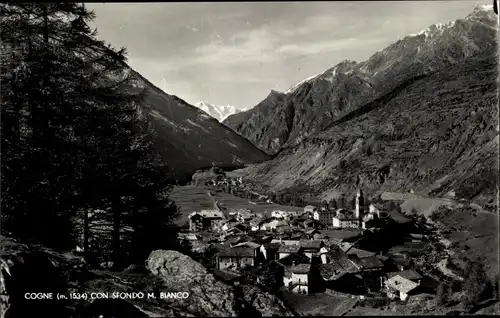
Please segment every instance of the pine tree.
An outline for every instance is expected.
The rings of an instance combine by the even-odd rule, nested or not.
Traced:
[[[69,3],[43,3],[39,4],[2,4],[2,57],[7,56],[2,62],[2,227],[23,240],[36,241],[51,245],[66,241],[70,247],[73,229],[71,221],[75,216],[84,220],[84,244],[87,251],[89,242],[89,212],[98,209],[110,212],[105,216],[114,224],[111,237],[114,259],[118,264],[122,252],[121,233],[125,225],[133,224],[136,240],[145,240],[149,229],[167,226],[175,217],[176,210],[164,193],[171,181],[168,177],[167,170],[153,150],[151,125],[139,107],[142,95],[130,90],[131,72],[126,65],[125,49],[117,50],[96,39],[96,32],[87,25],[95,16],[81,4]],[[153,238],[147,241],[155,246]],[[133,223],[127,215],[133,215]]]

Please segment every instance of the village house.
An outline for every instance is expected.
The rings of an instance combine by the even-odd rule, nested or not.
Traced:
[[[343,269],[338,262],[334,262],[326,264],[319,264],[319,273],[322,280],[322,285],[324,289],[328,289],[333,290],[337,292],[353,294],[362,294],[365,292],[363,278],[359,275],[355,273],[350,273]]]
[[[268,231],[275,230],[279,227],[282,227],[283,225],[287,225],[287,223],[285,221],[274,218],[269,218],[267,219],[262,221],[259,225],[259,229],[262,230]]]
[[[382,261],[380,260],[375,256],[370,256],[368,257],[360,258],[356,258],[352,259],[356,266],[360,268],[362,272],[380,272],[384,269],[384,265]]]
[[[386,277],[391,278],[395,276],[398,275],[404,278],[414,282],[418,284],[420,284],[420,283],[423,278],[423,277],[414,270],[408,269],[410,270],[405,270],[397,272],[391,272],[386,275],[388,276]]]
[[[361,258],[363,258],[373,256],[377,253],[369,251],[368,251],[354,247],[352,244],[348,243],[345,243],[341,244],[341,249],[349,256],[355,256]]]
[[[284,286],[288,288],[291,292],[298,293],[309,294],[309,282],[311,278],[311,264],[298,264],[289,268],[285,268],[285,273],[283,279]]]
[[[318,210],[320,211],[315,211],[313,214],[313,219],[317,220],[319,223],[326,227],[330,227],[333,226],[333,219],[336,215],[336,211],[330,210]]]
[[[279,243],[280,245],[284,244],[285,245],[300,245],[300,240],[289,240],[280,238],[278,239],[274,239],[270,242],[273,243]]]
[[[232,236],[241,235],[239,236],[244,235],[248,232],[249,228],[246,225],[238,223],[237,224],[224,231],[222,231],[220,238],[220,240],[225,240],[230,237]]]
[[[280,246],[277,252],[278,254],[278,259],[281,259],[292,254],[301,252],[301,248],[300,245],[286,245],[284,244]]]
[[[383,286],[383,276],[385,267],[382,261],[375,256],[371,256],[369,257],[361,258],[355,257],[350,260],[360,269],[360,273],[363,278],[363,282],[364,288],[368,291],[379,291]]]
[[[413,264],[413,259],[406,253],[387,253],[385,256],[387,257],[387,261],[385,263],[387,268],[392,269],[398,271],[403,271],[411,268]]]
[[[283,286],[283,279],[285,267],[281,264],[275,261],[276,260],[272,260],[261,267],[257,267],[253,272],[256,277],[256,282],[265,286],[268,288],[274,288],[278,289]]]
[[[238,209],[236,212],[236,219],[241,223],[246,223],[253,219],[256,216],[248,209]]]
[[[211,231],[215,231],[215,232],[220,230],[225,219],[225,218],[222,212],[218,210],[202,210],[202,211],[189,214],[189,227],[191,232]]]
[[[231,246],[233,246],[240,243],[244,241],[243,236],[241,233],[240,235],[234,234],[227,234],[229,235],[222,236],[219,238],[219,242],[227,244]]]
[[[255,251],[253,248],[243,247],[233,247],[222,251],[217,254],[217,270],[230,269],[234,269],[236,270],[251,266],[255,266],[256,262]]]
[[[353,262],[344,251],[337,247],[334,247],[329,250],[326,248],[321,248],[318,254],[319,254],[322,264],[328,264],[336,262],[347,272],[357,273],[360,270]]]
[[[300,240],[299,244],[301,247],[303,251],[304,255],[311,259],[320,252],[321,247],[325,246],[324,245],[323,241],[317,240]]]
[[[289,267],[293,265],[300,264],[307,264],[311,263],[310,259],[299,251],[299,253],[293,253],[283,258],[277,260],[275,261],[285,267]]]
[[[276,258],[277,253],[281,245],[282,244],[276,243],[265,243],[260,247],[260,251],[264,258],[264,259],[269,260],[275,260]]]
[[[329,245],[334,244],[339,246],[343,243],[350,242],[354,242],[361,237],[361,231],[357,229],[337,229],[333,230],[319,230],[319,233],[323,236],[323,240]]]
[[[414,282],[399,275],[395,275],[384,282],[386,294],[391,300],[397,297],[403,301],[407,299],[410,292],[416,288],[417,288],[419,284]]]
[[[354,213],[345,209],[338,209],[332,219],[332,226],[335,228],[360,228],[361,226],[361,220],[357,217],[356,217]]]
[[[256,217],[252,219],[248,222],[248,224],[250,227],[251,231],[259,231],[260,229],[260,224],[262,223],[263,219],[262,217]]]
[[[246,247],[252,249],[254,252],[254,256],[256,261],[258,261],[260,257],[260,247],[261,245],[257,243],[249,241],[245,241],[247,242],[242,242],[235,245],[234,246],[235,248],[242,247]]]
[[[230,218],[224,222],[221,228],[222,231],[226,231],[230,228],[231,228],[235,225],[239,223],[236,219],[237,218],[232,217]]]

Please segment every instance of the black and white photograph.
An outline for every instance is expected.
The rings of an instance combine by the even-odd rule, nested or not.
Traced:
[[[0,235],[0,318],[46,317],[67,318],[193,317],[390,316],[500,315],[499,186],[499,27],[498,0],[422,1],[136,2],[5,2],[0,5],[1,186]]]

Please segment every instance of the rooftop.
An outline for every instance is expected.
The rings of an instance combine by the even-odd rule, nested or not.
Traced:
[[[382,268],[384,265],[378,258],[374,256],[369,256],[371,257],[361,258],[356,261],[356,263],[363,269],[373,269]]]
[[[278,250],[278,253],[298,253],[301,248],[299,245],[281,245]]]
[[[264,248],[268,250],[272,249],[277,250],[280,248],[281,244],[277,243],[271,243],[273,242],[264,244]]]
[[[319,233],[329,237],[327,238],[334,238],[342,240],[358,237],[361,233],[361,231],[357,230],[319,230]]]
[[[323,243],[321,240],[300,240],[299,245],[305,249],[310,249],[319,250],[321,247]]]
[[[347,247],[345,251],[348,255],[355,255],[359,257],[360,258],[364,258],[374,256],[376,253],[368,251],[354,247]]]
[[[300,241],[298,240],[291,240],[281,239],[283,240],[278,239],[274,239],[270,242],[273,243],[277,243],[287,245],[300,245]]]
[[[341,274],[345,273],[346,271],[342,268],[338,262],[334,261],[328,264],[320,264],[319,267],[319,272],[323,279],[327,280],[331,280],[335,279]]]
[[[254,257],[254,251],[252,248],[244,247],[234,247],[232,248],[223,250],[217,254],[221,257]]]
[[[414,270],[403,270],[405,271],[396,272],[392,272],[387,274],[389,278],[391,278],[397,275],[398,275],[406,279],[413,281],[422,279],[422,276],[419,274]]]
[[[408,293],[410,291],[414,289],[418,286],[418,284],[399,275],[397,275],[387,280],[385,284],[388,287],[404,293]]]
[[[291,253],[291,254],[281,259],[277,260],[278,263],[285,266],[290,266],[294,264],[308,264],[310,263],[310,259],[306,256],[295,253]]]
[[[293,273],[300,274],[306,274],[310,272],[311,270],[311,264],[300,264],[296,265],[291,268],[291,272]]]
[[[196,215],[198,215],[205,218],[216,219],[223,219],[225,218],[223,213],[221,211],[217,210],[202,210],[198,212],[194,212],[188,215],[190,219]]]
[[[260,247],[260,244],[258,244],[254,242],[243,242],[241,243],[240,243],[234,246],[235,247],[244,247],[244,246],[255,249]]]

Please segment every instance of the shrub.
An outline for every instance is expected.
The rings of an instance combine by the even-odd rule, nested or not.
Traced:
[[[464,282],[463,287],[464,296],[461,302],[467,307],[474,306],[487,299],[493,296],[494,292],[494,287],[493,285],[487,276],[485,271],[483,262],[479,260],[475,261],[469,261],[465,272],[468,273]]]

